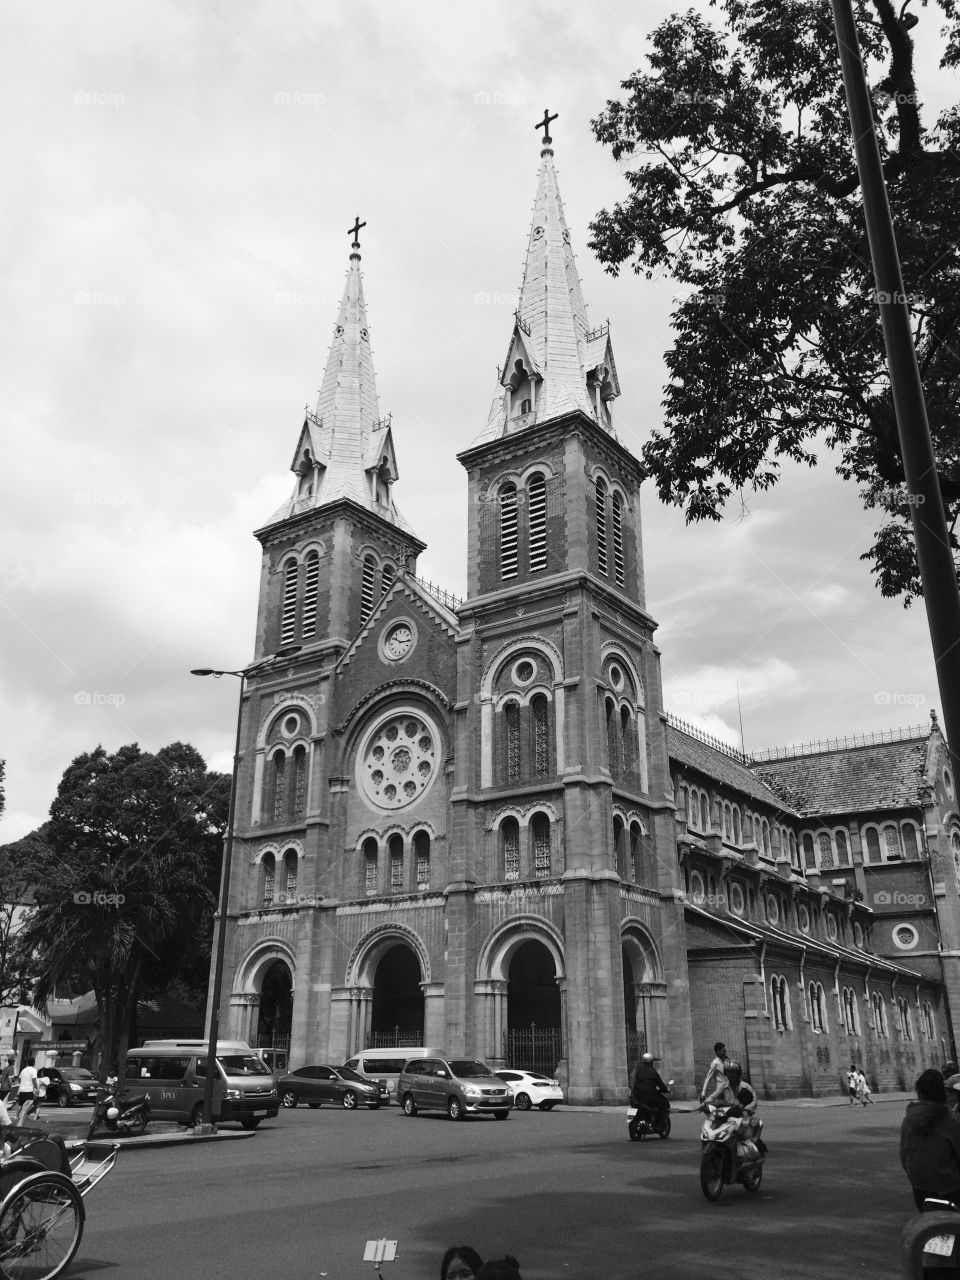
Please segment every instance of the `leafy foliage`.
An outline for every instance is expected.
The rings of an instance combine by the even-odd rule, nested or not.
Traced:
[[[829,0],[710,0],[724,20],[719,29],[694,12],[672,15],[651,34],[647,65],[622,83],[627,98],[610,102],[593,124],[595,135],[624,167],[629,194],[593,221],[591,247],[613,275],[626,263],[642,275],[669,274],[685,288],[675,308],[663,428],[653,432],[642,453],[662,500],[684,507],[688,520],[717,519],[735,489],[766,490],[778,480],[783,458],[813,466],[827,449],[833,451],[838,473],[860,486],[863,504],[881,514],[875,541],[866,554],[883,595],[911,598],[920,593],[900,451]],[[885,0],[856,0],[857,25],[874,98],[877,128],[951,537],[960,506],[960,345],[960,247],[956,238],[960,204],[960,107],[947,110],[932,126],[924,122],[914,74],[913,15]],[[934,0],[946,20],[943,66],[960,66],[960,18],[956,0]]]
[[[51,852],[45,838],[46,831],[42,828],[13,843],[0,847],[0,1005],[10,1006],[30,1002],[36,975],[35,957],[21,945],[19,934],[20,926],[32,903],[34,886],[45,875]]]

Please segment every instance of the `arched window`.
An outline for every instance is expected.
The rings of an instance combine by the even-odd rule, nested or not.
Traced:
[[[503,868],[503,879],[509,881],[519,879],[520,868],[519,824],[516,818],[509,817],[504,819],[500,827],[501,845],[501,853]]]
[[[261,864],[262,889],[261,900],[264,907],[272,905],[275,893],[275,877],[276,861],[272,852],[264,855]]]
[[[791,863],[795,868],[800,869],[799,849],[796,834],[791,831],[788,836],[789,854]]]
[[[816,857],[812,833],[806,832],[802,836],[802,844],[806,869],[816,869]]]
[[[709,811],[709,801],[705,792],[700,792],[700,830],[704,832],[709,832],[710,828]]]
[[[311,550],[306,557],[302,625],[302,633],[305,638],[316,633],[319,573],[319,553],[315,550]]]
[[[771,844],[770,829],[768,820],[764,818],[761,823],[761,851],[768,859],[771,855]]]
[[[842,830],[835,831],[835,837],[837,853],[837,865],[841,867],[846,867],[850,865],[850,859],[848,843],[846,833]]]
[[[785,977],[778,975],[774,975],[771,981],[771,989],[772,1005],[775,1029],[779,1031],[785,1031],[791,1029],[788,986]]]
[[[622,776],[621,752],[621,742],[615,705],[612,699],[608,697],[605,701],[606,727],[608,758],[608,766],[610,774],[616,781]]]
[[[693,787],[689,787],[687,794],[687,818],[689,827],[695,829],[699,828],[699,799],[696,791]]]
[[[624,587],[625,577],[623,535],[623,517],[622,498],[618,491],[614,491],[612,501],[612,525],[614,572],[615,581],[618,586]]]
[[[867,827],[863,834],[865,858],[866,862],[876,863],[881,861],[881,856],[879,834],[875,827]]]
[[[539,472],[530,477],[527,485],[528,507],[528,548],[529,568],[531,573],[545,570],[547,566],[546,513],[546,488],[544,476]]]
[[[283,892],[286,898],[288,905],[296,899],[298,880],[298,857],[296,851],[289,848],[283,855]]]
[[[888,1032],[885,1001],[883,996],[879,993],[874,993],[872,999],[874,1015],[874,1023],[877,1036],[881,1038],[888,1038]]]
[[[366,622],[372,613],[374,602],[374,593],[376,570],[376,561],[372,555],[367,555],[363,562],[361,586],[361,604],[360,621],[362,626]]]
[[[911,823],[904,823],[902,826],[902,832],[905,858],[910,859],[916,859],[920,856],[918,843],[917,828]]]
[[[503,580],[517,577],[518,567],[518,506],[516,486],[512,483],[503,486],[500,491],[500,575]]]
[[[362,846],[363,860],[364,891],[368,896],[376,894],[378,889],[378,841],[372,836],[365,839]]]
[[[901,1033],[904,1039],[912,1041],[914,1037],[913,1032],[912,1017],[908,1001],[901,996],[898,1000],[898,1010],[900,1027]]]
[[[293,752],[293,768],[294,782],[292,815],[295,819],[303,817],[305,807],[306,787],[306,749],[302,746],[298,746]]]
[[[643,858],[642,829],[637,821],[630,824],[630,869],[632,873],[632,878],[635,883],[640,884],[644,873]]]
[[[531,819],[531,830],[533,846],[533,869],[535,878],[545,878],[551,875],[551,852],[550,821],[546,814],[538,813]]]
[[[825,994],[822,984],[811,982],[809,986],[809,998],[811,1025],[814,1032],[825,1032],[828,1030],[825,1009]]]
[[[399,834],[395,834],[390,837],[388,844],[390,875],[390,893],[402,893],[404,888],[404,855],[403,838]]]
[[[273,792],[272,819],[276,822],[282,822],[286,815],[286,759],[284,751],[278,751],[273,758]]]
[[[817,837],[819,850],[820,866],[821,870],[833,869],[834,865],[833,848],[830,833],[825,831],[820,831]]]
[[[503,712],[505,728],[505,759],[506,777],[508,782],[518,782],[520,778],[521,764],[520,741],[520,707],[516,701],[511,700],[504,705]]]
[[[381,572],[381,594],[386,594],[392,584],[396,574],[394,566],[390,563],[384,563]]]
[[[535,773],[537,777],[547,777],[552,773],[549,710],[548,700],[544,694],[537,694],[530,702],[533,724],[533,752]]]
[[[281,630],[281,646],[290,644],[295,640],[296,634],[297,592],[298,582],[298,564],[291,559],[284,568]]]
[[[428,833],[421,830],[415,834],[413,842],[416,864],[416,886],[418,891],[426,891],[430,885],[430,837]]]
[[[743,839],[745,844],[749,844],[753,842],[754,838],[754,820],[752,814],[746,813],[744,817]]]
[[[899,832],[897,828],[894,824],[886,824],[883,829],[884,852],[886,860],[900,860],[902,856],[902,852]]]
[[[613,832],[616,870],[621,880],[628,879],[626,867],[627,858],[625,834],[625,826],[622,819],[616,814],[613,820]]]
[[[604,576],[608,576],[608,552],[606,510],[606,486],[603,480],[598,478],[596,482],[595,493],[595,507],[598,555],[598,567],[600,574]]]
[[[620,720],[621,758],[624,777],[629,779],[635,784],[637,780],[637,737],[632,715],[626,706],[622,706],[620,712]]]
[[[724,838],[728,841],[732,841],[733,832],[732,809],[729,803],[724,803],[722,817]]]
[[[733,807],[733,840],[735,844],[739,846],[742,842],[741,825],[741,815],[738,807]]]

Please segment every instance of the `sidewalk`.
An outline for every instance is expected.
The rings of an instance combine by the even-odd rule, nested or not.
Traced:
[[[149,1122],[146,1132],[139,1136],[121,1136],[100,1128],[89,1144],[101,1148],[108,1148],[117,1145],[124,1149],[151,1148],[218,1141],[247,1139],[255,1136],[255,1131],[236,1128],[220,1128],[216,1134],[197,1134],[181,1125],[166,1121]],[[27,1127],[62,1137],[69,1150],[85,1144],[91,1118],[89,1109],[84,1109],[86,1113],[83,1117],[75,1115],[68,1110],[52,1110],[43,1113]]]
[[[838,1107],[850,1107],[849,1098],[845,1095],[832,1095],[818,1098],[802,1097],[774,1100],[759,1099],[759,1105],[765,1110],[772,1108],[789,1108],[798,1109]],[[624,1114],[628,1105],[625,1101],[622,1105],[606,1105],[597,1107],[574,1104],[562,1104],[562,1110],[570,1112],[603,1112],[617,1114]],[[897,1103],[903,1106],[917,1098],[915,1092],[886,1092],[872,1095],[873,1101],[879,1104],[888,1103]],[[671,1100],[671,1113],[697,1113],[700,1105],[692,1099]]]

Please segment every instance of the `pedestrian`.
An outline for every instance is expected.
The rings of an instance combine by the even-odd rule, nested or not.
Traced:
[[[31,1056],[20,1072],[16,1102],[19,1109],[18,1113],[17,1124],[22,1126],[27,1115],[33,1108],[36,1102],[38,1076],[34,1064],[34,1060]]]
[[[442,1260],[440,1276],[441,1280],[475,1280],[483,1264],[479,1254],[469,1246],[454,1246],[447,1250]]]
[[[857,1097],[865,1108],[869,1104],[876,1105],[871,1092],[866,1076],[862,1070],[857,1070]]]
[[[7,1056],[0,1071],[0,1100],[6,1101],[7,1097],[11,1090],[15,1074],[13,1067],[13,1058]]]
[[[724,1043],[717,1041],[714,1046],[714,1057],[711,1061],[700,1092],[700,1102],[702,1103],[707,1096],[721,1087],[725,1079],[725,1064],[727,1060],[727,1053]]]
[[[921,1210],[927,1197],[943,1198],[960,1202],[960,1120],[951,1114],[946,1104],[946,1088],[941,1073],[935,1069],[926,1069],[916,1081],[917,1101],[908,1104],[901,1128],[900,1159],[911,1185],[916,1207]]]
[[[504,1258],[485,1263],[477,1273],[477,1280],[521,1280],[518,1260],[507,1254]]]
[[[850,1069],[847,1073],[847,1082],[849,1101],[850,1105],[855,1106],[858,1100],[858,1077],[859,1073],[856,1064],[851,1063]]]

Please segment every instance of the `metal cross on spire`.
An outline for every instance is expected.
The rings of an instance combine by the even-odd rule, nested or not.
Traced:
[[[548,109],[545,109],[543,120],[535,124],[536,129],[544,128],[543,145],[548,146],[553,142],[549,132],[550,123],[559,117],[557,113],[550,115]]]
[[[359,238],[359,231],[366,226],[367,222],[360,222],[358,215],[352,228],[348,228],[348,232],[353,238],[351,247],[356,250],[360,249]]]

